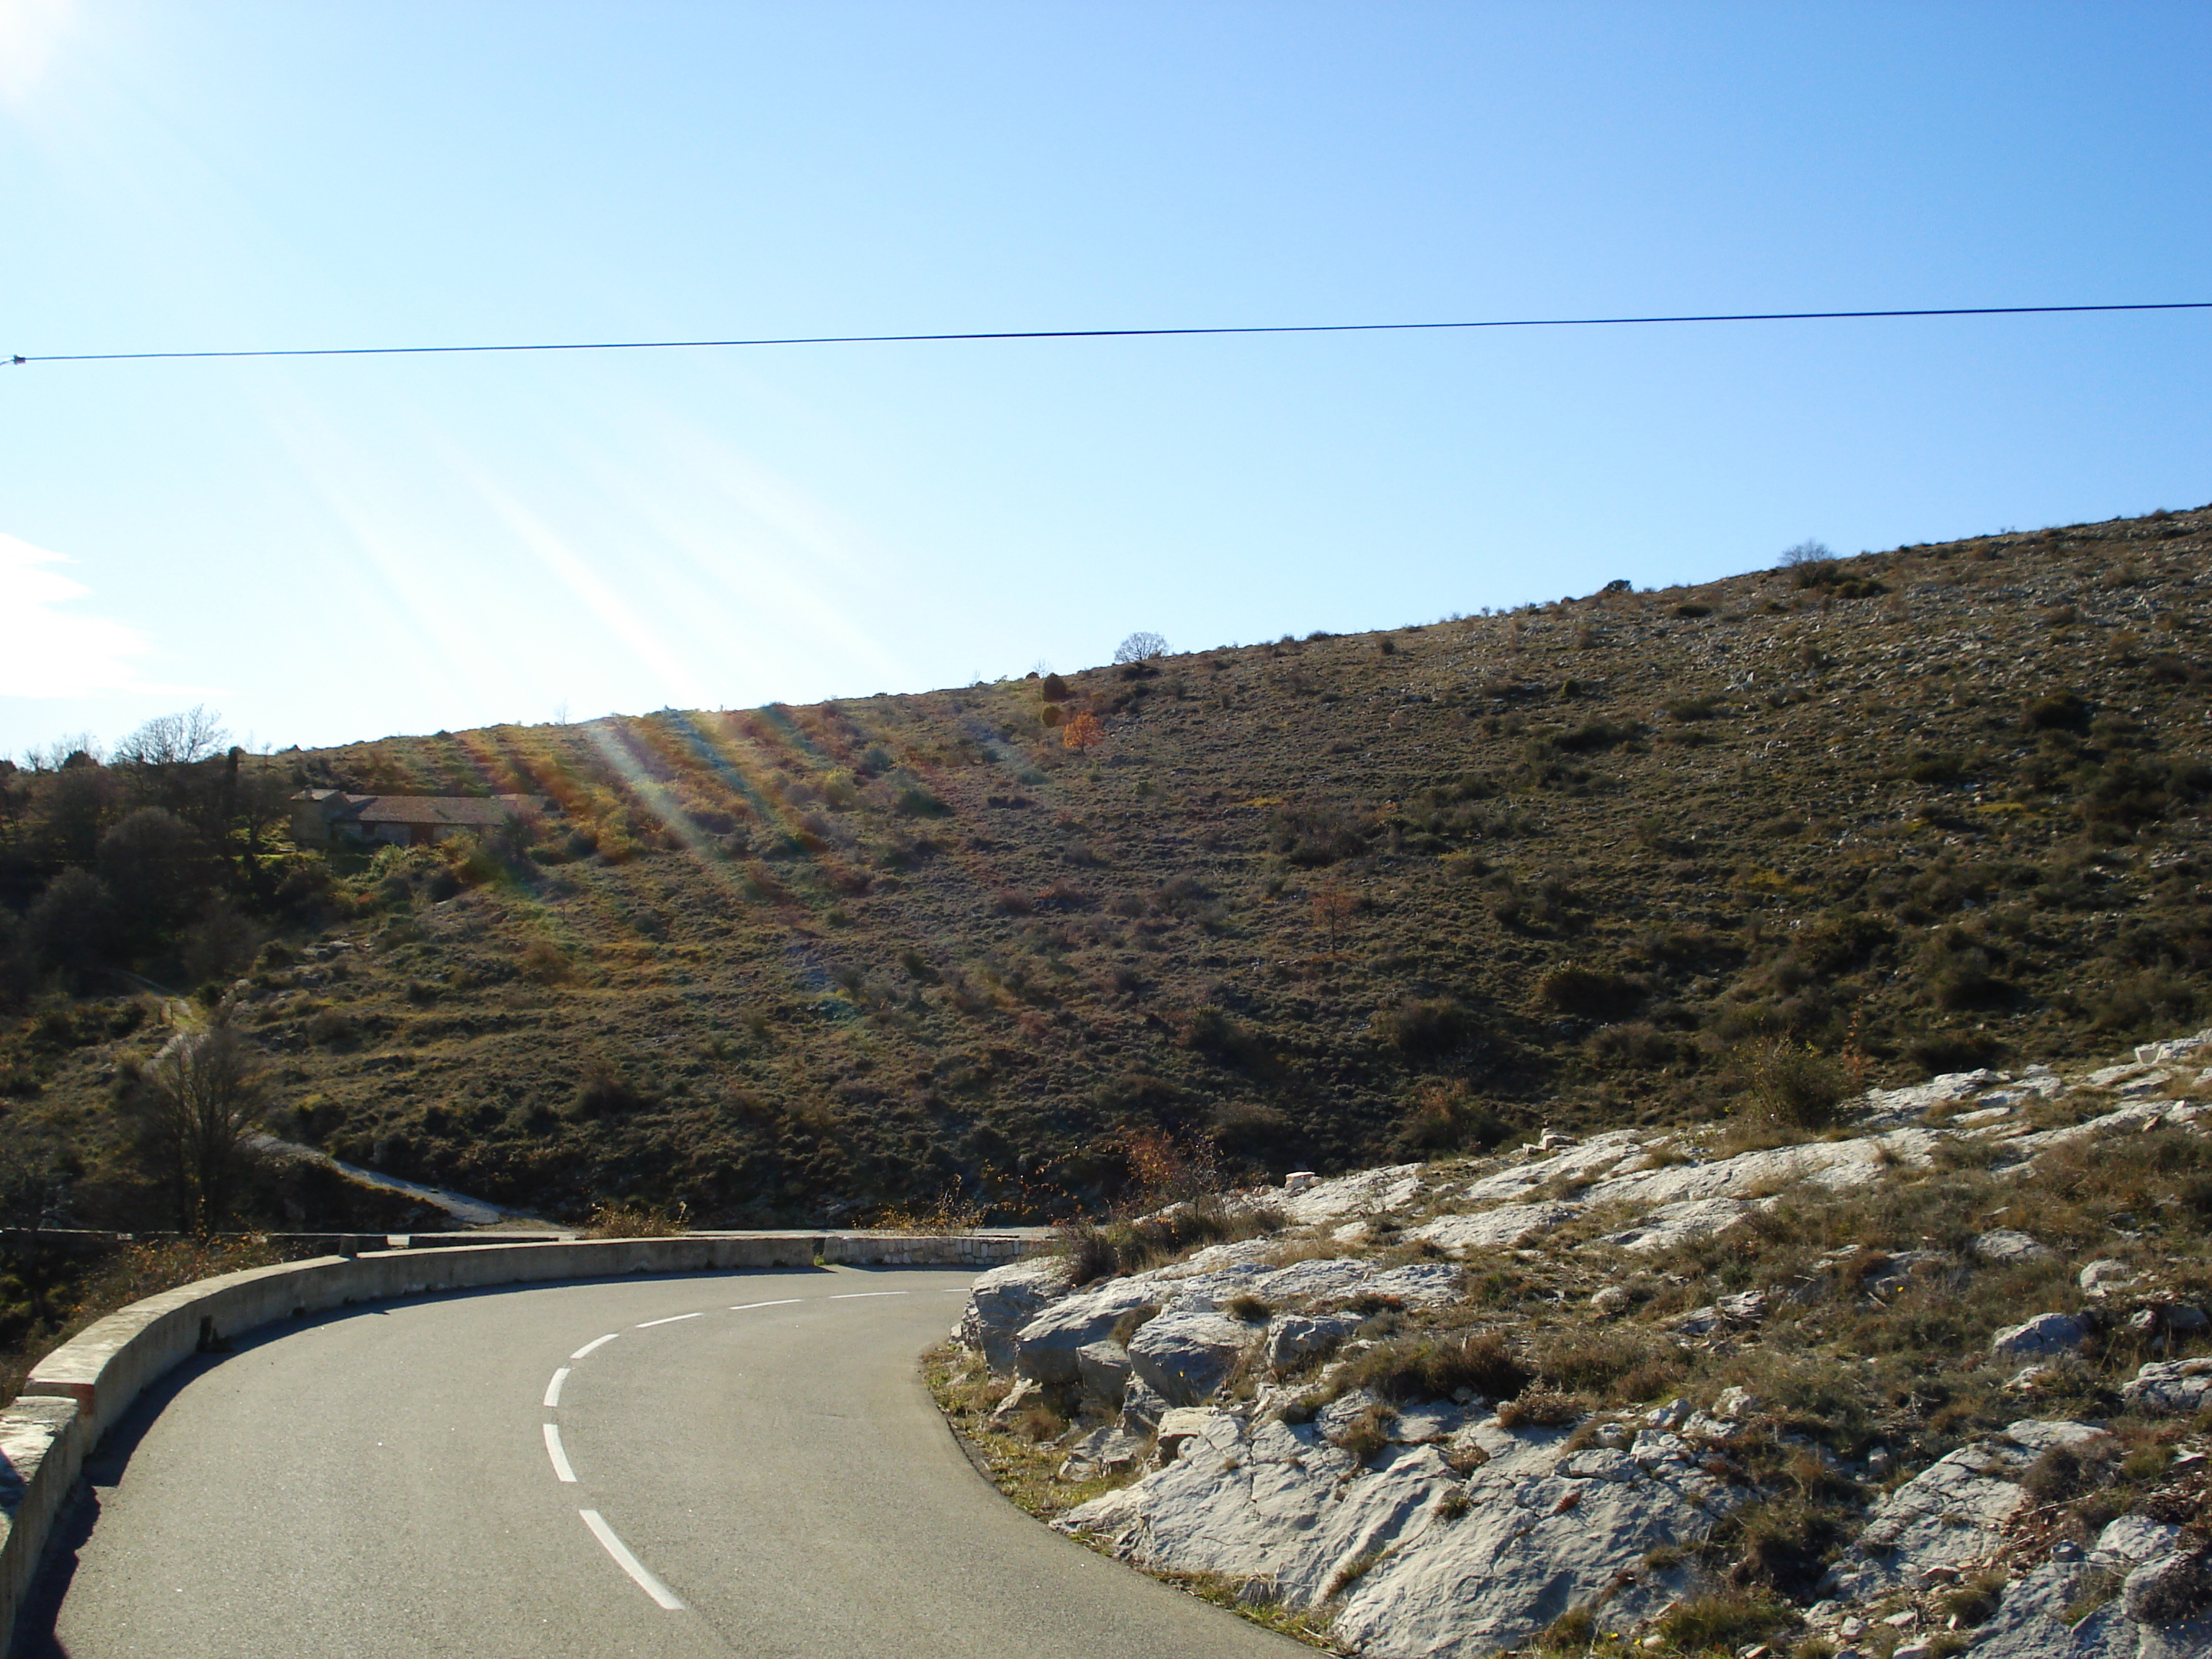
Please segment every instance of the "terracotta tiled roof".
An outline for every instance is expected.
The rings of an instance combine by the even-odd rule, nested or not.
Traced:
[[[381,796],[349,799],[349,809],[343,816],[349,821],[364,823],[385,823],[482,827],[495,826],[511,816],[525,816],[543,811],[544,802],[535,796],[517,796],[480,798]]]

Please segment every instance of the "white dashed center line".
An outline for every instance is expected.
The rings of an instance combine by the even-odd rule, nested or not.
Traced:
[[[565,1454],[558,1425],[547,1422],[543,1426],[545,1446],[557,1480],[565,1484],[576,1484],[577,1478]]]
[[[683,1610],[684,1604],[635,1556],[596,1510],[579,1510],[580,1518],[616,1564],[661,1608],[671,1611]],[[558,1481],[577,1485],[577,1477],[565,1453],[558,1425],[549,1421],[542,1425],[545,1449]],[[554,1370],[542,1402],[547,1409],[557,1409],[565,1382],[573,1374],[569,1365]],[[732,1305],[730,1312],[797,1304],[813,1298],[790,1297]],[[570,1354],[571,1361],[580,1361],[617,1339],[620,1332],[605,1334]],[[836,1294],[825,1299],[844,1300],[908,1295],[905,1289]],[[644,1329],[702,1317],[702,1310],[641,1322],[631,1328]],[[966,1294],[967,1286],[939,1287],[945,1294]]]
[[[682,1610],[684,1605],[634,1555],[595,1510],[581,1510],[579,1515],[617,1565],[664,1610]]]

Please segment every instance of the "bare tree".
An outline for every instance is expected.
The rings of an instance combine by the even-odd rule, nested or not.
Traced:
[[[1827,562],[1833,559],[1834,555],[1825,544],[1816,539],[1808,538],[1784,550],[1778,559],[1782,568],[1790,568]]]
[[[226,746],[228,736],[217,714],[198,705],[191,710],[151,718],[119,743],[111,763],[137,765],[157,769],[192,765],[214,757]]]
[[[8,1263],[27,1294],[33,1317],[43,1322],[54,1316],[48,1293],[56,1277],[55,1252],[46,1247],[46,1231],[70,1224],[70,1186],[73,1164],[57,1143],[45,1139],[0,1146],[0,1261]]]
[[[152,1151],[174,1188],[180,1229],[206,1237],[228,1218],[245,1159],[244,1139],[260,1113],[265,1094],[261,1073],[243,1038],[224,1017],[209,1027],[177,1035],[143,1071]]]
[[[60,738],[43,748],[33,747],[26,752],[26,766],[33,772],[59,771],[69,766],[100,765],[104,753],[97,739],[88,732]]]
[[[1134,664],[1164,654],[1168,648],[1167,641],[1157,632],[1139,631],[1129,635],[1115,650],[1113,660],[1117,665]]]
[[[138,801],[159,805],[212,830],[222,813],[222,792],[210,763],[222,755],[229,738],[215,714],[198,705],[191,710],[150,719],[119,743],[109,764],[127,779]]]

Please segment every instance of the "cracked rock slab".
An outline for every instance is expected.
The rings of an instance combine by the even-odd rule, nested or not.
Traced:
[[[1662,1574],[1640,1575],[1623,1584],[1620,1570],[1660,1546],[1695,1543],[1735,1499],[1684,1464],[1662,1462],[1657,1473],[1608,1452],[1603,1472],[1581,1478],[1559,1473],[1557,1431],[1516,1434],[1489,1421],[1478,1431],[1492,1461],[1462,1483],[1431,1445],[1387,1448],[1364,1467],[1321,1437],[1317,1425],[1248,1424],[1224,1412],[1186,1444],[1180,1458],[1131,1486],[1073,1510],[1055,1525],[1109,1540],[1120,1556],[1158,1571],[1217,1572],[1236,1579],[1265,1578],[1285,1606],[1310,1608],[1340,1593],[1334,1632],[1352,1650],[1472,1658],[1529,1640],[1568,1606],[1613,1591],[1607,1608],[1626,1621],[1650,1616],[1682,1589]]]
[[[1261,1340],[1262,1331],[1254,1326],[1211,1312],[1164,1312],[1138,1328],[1127,1345],[1131,1370],[1173,1406],[1193,1407],[1209,1400],[1233,1372],[1244,1354]]]
[[[1601,1244],[1641,1253],[1656,1252],[1721,1231],[1736,1224],[1752,1208],[1749,1204],[1730,1197],[1697,1199],[1662,1206],[1629,1227],[1595,1241]]]
[[[1505,1205],[1474,1213],[1443,1216],[1413,1231],[1409,1237],[1462,1255],[1471,1250],[1517,1249],[1582,1213],[1585,1206],[1561,1200]]]
[[[2179,1361],[2147,1363],[2139,1368],[2137,1375],[2123,1388],[2123,1399],[2132,1408],[2154,1414],[2190,1415],[2212,1406],[2212,1358],[2201,1358]]]
[[[1864,1600],[1916,1583],[1932,1568],[1959,1568],[1993,1553],[2003,1544],[2002,1525],[2029,1499],[2016,1481],[2036,1456],[2055,1445],[2080,1443],[2101,1437],[2104,1431],[2082,1423],[2024,1419],[2009,1426],[2003,1438],[1974,1442],[1946,1455],[1877,1504],[1851,1552],[1833,1570],[1825,1592],[1843,1600]]]

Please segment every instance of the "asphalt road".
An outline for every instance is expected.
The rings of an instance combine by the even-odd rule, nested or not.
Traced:
[[[402,1301],[284,1328],[225,1357],[192,1362],[148,1399],[88,1467],[88,1486],[19,1654],[86,1659],[617,1659],[807,1656],[896,1659],[1085,1659],[1310,1652],[1086,1551],[1018,1512],[974,1472],[927,1398],[914,1361],[957,1316],[967,1273],[828,1269],[600,1281]]]

